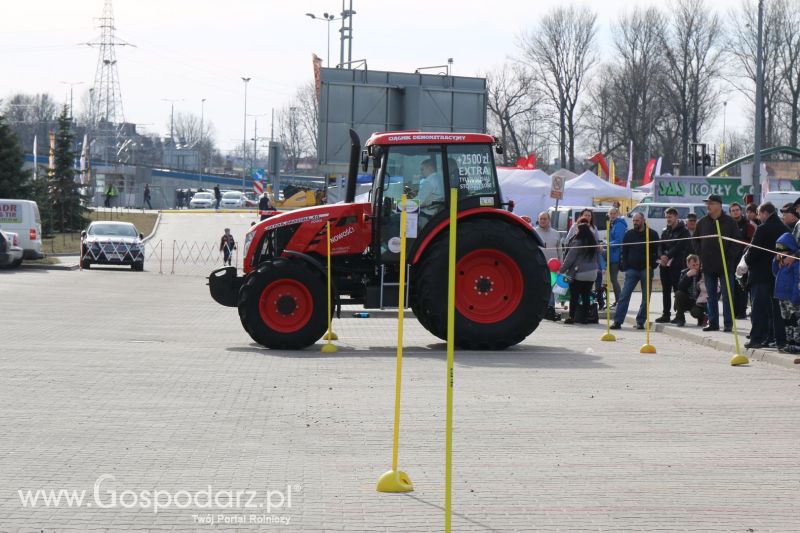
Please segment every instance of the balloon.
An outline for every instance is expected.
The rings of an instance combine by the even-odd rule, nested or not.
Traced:
[[[551,272],[556,272],[560,269],[561,265],[560,261],[556,258],[552,258],[547,262],[548,267]]]

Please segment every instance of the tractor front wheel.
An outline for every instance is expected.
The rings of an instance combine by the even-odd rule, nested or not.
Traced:
[[[247,276],[239,292],[238,309],[242,325],[252,339],[268,348],[293,349],[301,349],[311,345],[321,338],[327,329],[326,294],[325,281],[322,274],[304,261],[279,258],[273,261],[260,265],[255,272]]]
[[[455,341],[460,347],[468,349],[502,349],[519,343],[535,330],[542,318],[547,305],[550,291],[549,274],[543,254],[533,238],[521,228],[497,219],[466,220],[458,225],[456,270],[455,319]],[[413,273],[414,285],[413,309],[421,324],[433,334],[442,339],[447,339],[447,304],[449,233],[445,232],[432,243]]]

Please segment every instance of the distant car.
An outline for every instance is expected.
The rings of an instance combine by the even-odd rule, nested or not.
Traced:
[[[650,227],[660,233],[666,226],[666,210],[671,207],[677,210],[679,219],[685,221],[686,217],[689,213],[693,213],[697,216],[698,220],[707,214],[707,206],[703,203],[681,203],[659,202],[648,202],[646,203],[641,203],[628,212],[627,217],[632,218],[634,214],[641,213]],[[723,210],[727,213],[727,205],[723,203]]]
[[[211,208],[215,206],[215,201],[214,194],[209,192],[196,192],[190,201],[189,208]]]
[[[119,265],[130,265],[133,271],[142,271],[144,264],[144,254],[143,235],[137,231],[134,225],[126,222],[97,221],[91,223],[87,230],[82,233],[82,255],[81,264],[84,269],[89,269],[92,264]]]
[[[221,199],[220,206],[222,208],[242,208],[246,206],[246,200],[245,196],[241,193],[236,191],[228,191],[223,194]]]
[[[253,192],[248,192],[244,195],[245,197],[246,207],[254,207],[258,206],[260,196]]]
[[[0,267],[7,268],[16,268],[22,264],[24,251],[19,245],[19,239],[17,234],[13,232],[7,232],[0,229]]]

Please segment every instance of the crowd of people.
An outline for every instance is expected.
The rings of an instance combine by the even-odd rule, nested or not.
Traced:
[[[647,301],[654,273],[658,268],[662,294],[663,313],[654,322],[685,327],[688,319],[707,332],[720,330],[720,317],[723,332],[731,332],[735,319],[750,318],[751,328],[745,348],[774,348],[784,353],[800,354],[800,203],[800,199],[778,209],[769,201],[760,205],[731,203],[725,213],[720,195],[711,194],[705,199],[707,214],[699,219],[691,213],[682,221],[676,208],[666,209],[666,225],[660,233],[649,227],[642,213],[632,215],[630,228],[616,205],[609,211],[608,252],[593,221],[592,210],[584,210],[564,238],[552,228],[549,213],[539,214],[535,229],[543,241],[546,260],[558,259],[558,272],[569,285],[569,306],[565,324],[597,323],[598,311],[605,308],[606,279],[610,280],[612,329],[621,329],[627,314],[632,294],[638,285],[643,295],[635,321],[635,329],[645,329]],[[553,295],[544,318],[555,321],[560,319]],[[722,318],[719,309],[720,299],[722,303]],[[723,237],[721,246],[718,232]]]

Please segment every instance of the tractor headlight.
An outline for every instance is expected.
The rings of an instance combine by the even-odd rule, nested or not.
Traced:
[[[246,234],[245,239],[243,252],[244,256],[242,257],[246,258],[248,255],[249,248],[251,244],[254,237],[255,232],[254,231],[250,231]]]

